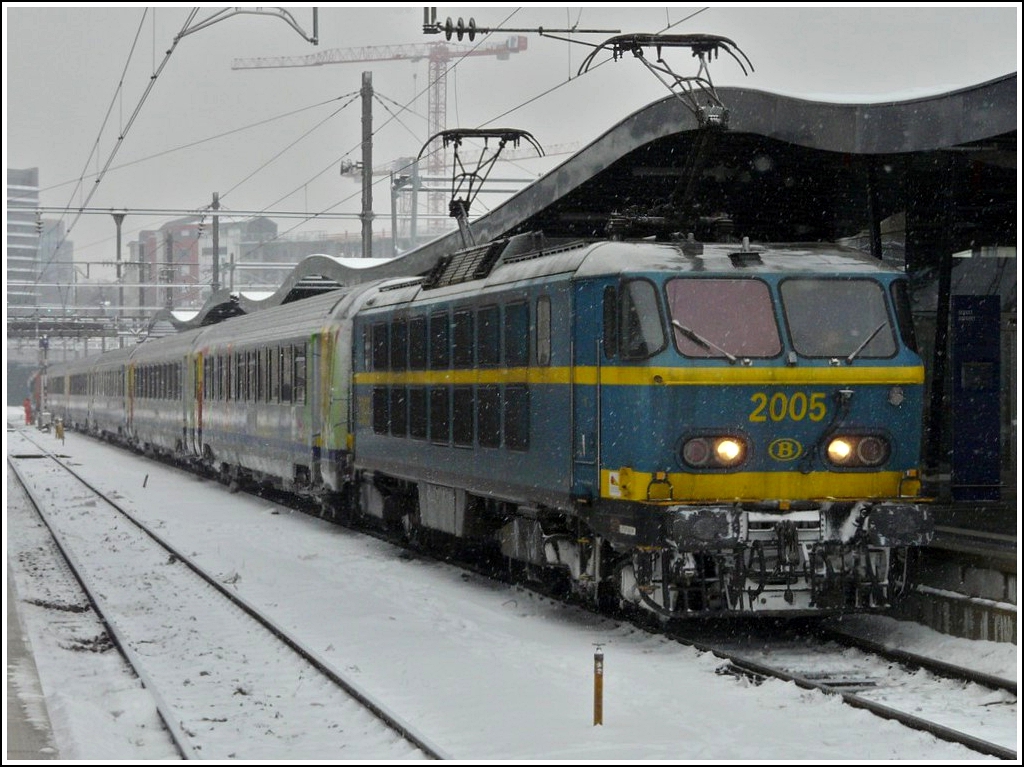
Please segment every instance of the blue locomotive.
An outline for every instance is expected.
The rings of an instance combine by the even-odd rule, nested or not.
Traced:
[[[150,340],[108,365],[96,358],[55,366],[49,371],[51,408],[71,423],[192,462],[224,478],[272,484],[320,499],[325,515],[379,519],[413,537],[456,538],[497,551],[531,575],[559,577],[580,597],[594,603],[635,605],[663,616],[710,614],[809,614],[886,608],[905,583],[906,551],[929,542],[933,526],[918,475],[924,371],[915,349],[905,275],[859,252],[824,244],[774,246],[643,240],[555,241],[529,233],[473,247],[442,258],[428,274],[362,284],[233,319],[174,338]]]

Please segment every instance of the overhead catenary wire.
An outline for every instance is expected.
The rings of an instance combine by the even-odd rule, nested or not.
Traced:
[[[283,200],[307,188],[310,184],[335,168],[339,162],[354,151],[358,150],[361,141],[335,159],[333,159],[320,170],[307,179],[290,191],[279,197],[269,205],[263,208],[264,212],[269,211]],[[553,86],[505,111],[493,118],[483,123],[483,126],[490,125],[503,118],[518,111],[528,105],[538,100],[547,96],[568,84],[576,78],[569,76],[566,80]],[[318,212],[310,214],[307,219],[298,221],[295,225],[282,232],[279,236],[284,236],[298,229],[304,224],[322,217],[325,217],[340,206],[359,196],[360,192],[356,191],[325,207]],[[373,134],[375,136],[393,121],[401,125],[408,131],[408,127],[403,124],[398,115],[389,110],[389,117],[380,125],[375,127]],[[258,168],[230,188],[228,192],[236,192],[243,184],[254,176],[258,172],[269,163],[262,163]],[[699,9],[677,21],[666,24],[665,29],[669,29],[690,19],[707,9],[707,7]],[[403,108],[406,111],[412,111],[408,109],[409,104],[413,103],[418,99],[432,87],[433,83],[428,83],[425,87],[419,90]],[[153,78],[150,82],[150,86],[134,112],[128,126],[129,128],[132,122],[137,115],[142,103],[148,95],[156,78],[155,74]],[[467,56],[463,56],[453,60],[446,70],[446,74],[454,70],[462,61]],[[111,162],[116,151],[120,146],[120,141],[104,168],[103,173],[107,172],[110,168]],[[229,131],[210,138],[215,138],[233,133],[240,129],[233,131]],[[202,142],[194,142],[193,144],[167,151],[177,151],[181,148],[186,148]],[[515,14],[515,10],[506,17],[502,23],[504,23]],[[167,57],[166,56],[157,73],[167,64]],[[582,41],[576,40],[569,40],[570,45],[579,43]],[[373,183],[375,184],[383,183],[388,179],[384,178]],[[441,149],[436,149],[429,152],[425,157],[437,151],[444,151]],[[289,148],[294,146],[301,138],[289,144]],[[97,176],[97,184],[94,184],[94,188],[102,178],[102,174]],[[185,27],[189,24],[194,14],[192,14],[186,22]],[[545,33],[544,37],[550,37],[556,39],[554,35]],[[274,156],[279,158],[288,148]],[[484,36],[477,45],[481,44],[487,38]],[[175,40],[175,45],[180,38],[180,34]],[[307,135],[312,131],[307,131],[303,136]],[[260,122],[253,125],[259,125],[264,123]],[[169,49],[167,56],[172,52]],[[287,114],[293,114],[296,112],[291,112]],[[272,238],[269,242],[273,242]]]
[[[180,32],[175,37],[161,62],[152,74],[142,95],[127,122],[120,130],[118,137],[102,169],[97,175],[86,198],[80,207],[87,207],[91,201],[133,125],[166,65],[188,27],[198,12],[198,8],[194,8],[190,12]],[[66,228],[60,241],[54,249],[54,254],[40,270],[36,278],[37,282],[43,271],[55,257],[81,217],[79,212]],[[118,89],[123,86],[123,76]],[[135,41],[131,47],[134,52]]]

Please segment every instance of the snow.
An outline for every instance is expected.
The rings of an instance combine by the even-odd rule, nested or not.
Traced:
[[[59,451],[101,488],[116,489],[120,503],[131,508],[255,604],[259,604],[337,668],[353,673],[359,687],[384,698],[391,710],[446,747],[456,761],[716,761],[960,761],[985,757],[844,705],[838,698],[776,681],[756,685],[715,674],[722,660],[657,636],[458,571],[443,563],[399,554],[393,547],[337,526],[159,465],[70,431]],[[56,746],[64,759],[174,759],[153,735],[159,728],[139,704],[139,684],[116,670],[114,653],[67,652],[68,613],[41,609],[25,599],[33,585],[22,570],[30,529],[7,527],[20,500],[10,491],[5,519],[5,577],[13,574],[24,632],[34,651],[40,683],[20,665],[7,667],[19,696],[7,705],[25,705],[30,718],[39,722],[44,696]],[[862,631],[878,642],[1016,680],[1021,657],[1016,645],[957,639],[916,624],[880,617],[844,618],[844,629]],[[599,646],[604,654],[603,725],[593,723],[594,653]],[[27,430],[42,445],[57,448],[54,434]],[[114,719],[133,733],[120,741],[111,735]],[[8,408],[8,421],[24,418],[20,409]]]

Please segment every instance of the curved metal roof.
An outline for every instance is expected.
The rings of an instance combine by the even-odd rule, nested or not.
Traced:
[[[889,102],[831,103],[742,88],[720,88],[717,92],[729,111],[728,130],[700,131],[695,117],[683,101],[671,95],[629,115],[571,158],[469,226],[477,243],[539,229],[553,238],[603,236],[614,213],[626,210],[649,210],[665,204],[688,178],[696,192],[687,201],[695,213],[710,218],[725,213],[737,233],[765,241],[836,240],[862,229],[869,206],[877,219],[912,206],[917,196],[953,195],[952,205],[978,206],[974,197],[984,193],[987,209],[981,214],[992,228],[1014,227],[1016,218],[1017,74],[1013,73],[984,83],[944,93]],[[457,230],[400,257],[367,265],[317,254],[302,261],[273,295],[254,299],[220,290],[193,319],[183,322],[165,313],[160,318],[183,330],[347,285],[378,279],[427,273],[440,257],[463,247]]]

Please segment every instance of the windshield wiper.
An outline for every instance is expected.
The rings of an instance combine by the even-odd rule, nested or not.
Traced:
[[[737,363],[737,357],[700,335],[691,329],[680,324],[677,320],[673,319],[670,324],[678,329],[689,339],[705,349],[716,351],[723,355],[728,359],[730,363]]]
[[[875,337],[882,329],[888,325],[888,320],[881,323],[857,348],[846,357],[847,364],[852,364],[854,359]]]

